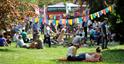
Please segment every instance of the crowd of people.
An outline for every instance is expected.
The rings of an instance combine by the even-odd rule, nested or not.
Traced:
[[[111,31],[109,30],[109,26],[106,19],[99,21],[94,20],[94,21],[89,20],[86,22],[81,23],[83,24],[78,24],[68,25],[70,24],[64,25],[60,24],[57,26],[51,23],[49,26],[49,24],[45,24],[37,22],[26,21],[23,23],[19,22],[17,25],[13,25],[12,24],[10,33],[4,32],[6,33],[1,34],[2,37],[3,35],[5,39],[6,37],[7,42],[10,43],[12,42],[10,41],[16,41],[16,43],[19,38],[20,35],[21,37],[24,42],[25,43],[35,41],[39,38],[37,37],[41,35],[39,34],[43,34],[44,35],[44,39],[41,41],[44,43],[50,44],[49,45],[50,48],[52,43],[61,44],[65,44],[65,40],[66,40],[68,39],[64,37],[67,36],[71,37],[69,36],[71,36],[72,41],[72,45],[74,43],[82,45],[94,46],[95,45],[101,45],[102,49],[107,48],[108,42],[109,40],[110,42],[113,38]],[[27,35],[31,34],[32,32],[32,37],[28,37]],[[90,41],[90,43],[88,42],[87,44],[87,41]]]
[[[94,21],[89,20],[86,22],[81,23],[83,24],[78,24],[68,25],[70,24],[64,25],[60,24],[57,26],[51,23],[49,26],[49,24],[45,24],[37,22],[26,21],[22,23],[20,21],[16,26],[15,24],[11,26],[11,30],[7,32],[7,31],[0,34],[0,46],[9,46],[9,43],[11,46],[11,42],[16,42],[16,47],[26,48],[30,49],[29,48],[43,49],[44,48],[44,44],[48,44],[48,45],[50,48],[52,44],[57,44],[61,45],[66,44],[68,43],[72,45],[67,49],[69,49],[68,51],[67,58],[68,60],[72,60],[76,59],[77,60],[81,60],[85,59],[87,61],[94,61],[99,58],[101,58],[101,56],[99,54],[100,50],[98,49],[97,48],[96,53],[91,54],[89,53],[79,55],[81,56],[76,57],[76,52],[80,45],[81,46],[101,46],[102,49],[106,49],[108,44],[108,42],[113,40],[113,35],[109,29],[110,26],[109,26],[107,22],[108,20],[106,19],[105,19],[98,21],[94,20]],[[71,38],[71,42],[68,42],[66,36],[69,36]],[[44,36],[45,37],[41,39],[40,36],[42,33]],[[31,34],[32,32],[32,37],[27,35]],[[91,56],[95,56],[91,58]],[[81,57],[83,58],[78,58]],[[95,57],[96,56],[98,57]]]

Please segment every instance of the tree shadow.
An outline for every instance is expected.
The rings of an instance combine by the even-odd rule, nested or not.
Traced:
[[[103,62],[112,63],[124,63],[123,59],[124,61],[124,49],[116,49],[114,50],[107,50],[102,52],[103,56]]]
[[[14,52],[14,50],[11,50],[6,48],[2,48],[1,50],[0,48],[0,52]]]

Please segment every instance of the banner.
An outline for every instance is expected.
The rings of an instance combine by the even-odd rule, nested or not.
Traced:
[[[29,20],[35,22],[43,23],[44,24],[45,23],[50,25],[52,23],[54,25],[58,26],[58,24],[62,24],[65,25],[69,24],[70,25],[77,24],[81,23],[80,24],[83,22],[87,22],[89,20],[94,20],[95,18],[99,18],[100,17],[104,14],[105,15],[110,12],[112,12],[112,6],[110,6],[104,9],[99,11],[92,14],[89,14],[89,10],[85,10],[85,14],[87,14],[85,16],[71,19],[63,19],[63,17],[61,14],[59,20],[57,19],[55,15],[49,15],[50,20],[48,20],[48,16],[46,14],[46,18],[44,15],[44,18],[36,17],[37,18],[29,17],[28,18]],[[24,18],[27,19],[27,18],[28,17]],[[74,15],[74,17],[75,17],[75,16]],[[52,20],[51,21],[51,19],[52,19]]]

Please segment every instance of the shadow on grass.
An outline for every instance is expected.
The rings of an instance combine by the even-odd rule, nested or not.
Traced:
[[[114,50],[107,50],[102,52],[103,56],[103,62],[112,63],[120,63],[118,64],[123,63],[124,63],[124,49],[116,49]]]
[[[0,52],[14,52],[14,50],[11,50],[6,48],[2,48],[1,50],[0,48]]]

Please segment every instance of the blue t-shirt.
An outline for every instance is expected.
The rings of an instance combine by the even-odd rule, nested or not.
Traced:
[[[0,38],[0,46],[4,46],[5,40],[4,38]]]

